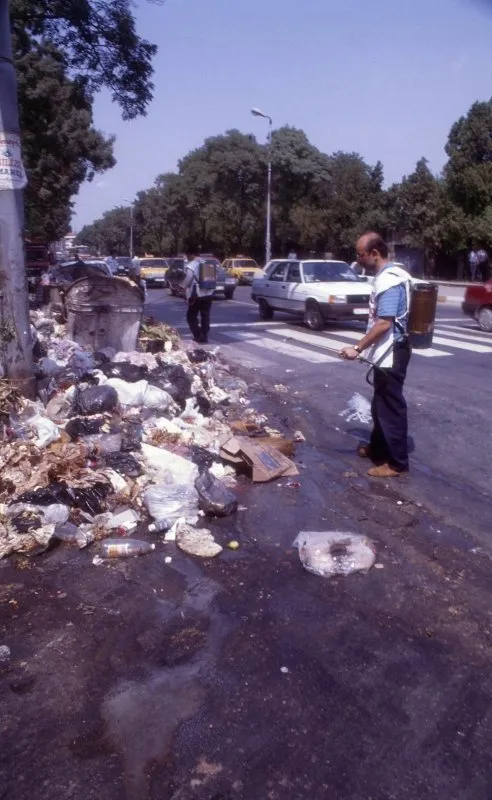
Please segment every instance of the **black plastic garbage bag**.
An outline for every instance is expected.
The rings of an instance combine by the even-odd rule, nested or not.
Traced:
[[[72,439],[75,440],[83,436],[94,435],[100,432],[102,426],[105,422],[105,418],[101,416],[97,416],[93,417],[75,417],[69,420],[65,426],[65,430]]]
[[[102,503],[113,489],[110,483],[97,482],[85,487],[69,487],[65,481],[52,483],[48,487],[26,492],[19,497],[17,502],[25,502],[43,506],[58,503],[77,508],[94,515],[104,511]]]
[[[191,350],[187,353],[189,361],[193,363],[200,363],[204,362],[208,360],[212,357],[209,352],[200,348],[196,348],[198,349]]]
[[[195,481],[195,487],[199,496],[199,503],[200,507],[207,515],[219,517],[229,516],[237,510],[238,502],[235,494],[218,479],[208,471],[204,471]]]
[[[74,402],[74,409],[75,413],[89,416],[111,411],[115,408],[118,402],[118,395],[116,389],[110,386],[102,385],[87,388],[77,393]]]
[[[203,447],[195,444],[192,444],[189,449],[191,461],[197,465],[200,473],[210,468],[215,461],[220,461],[221,459],[215,454]]]
[[[142,467],[138,461],[129,453],[117,452],[106,453],[104,457],[104,461],[107,466],[127,477],[135,478],[141,475],[143,471]]]
[[[122,441],[121,450],[122,453],[141,451],[141,442],[143,430],[142,426],[139,422],[124,421],[121,426]]]
[[[183,408],[185,407],[186,401],[191,395],[191,386],[192,382],[190,377],[181,365],[167,365],[163,364],[157,370],[153,370],[148,376],[149,383],[158,387],[169,393],[173,400]]]
[[[148,379],[148,370],[146,366],[140,366],[126,362],[112,362],[102,365],[101,370],[108,378],[118,378],[127,382],[131,383],[143,380]]]

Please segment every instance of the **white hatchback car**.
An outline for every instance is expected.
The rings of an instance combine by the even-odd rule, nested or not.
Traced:
[[[346,262],[329,260],[273,260],[266,265],[264,277],[254,279],[252,286],[252,299],[258,303],[260,318],[265,319],[272,319],[274,311],[286,312],[303,318],[306,325],[312,330],[322,330],[326,322],[341,320],[367,320],[371,287],[365,278],[361,278]]]

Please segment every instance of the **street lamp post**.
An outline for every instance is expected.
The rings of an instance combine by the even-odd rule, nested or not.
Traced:
[[[123,198],[125,202],[129,203],[130,207],[130,247],[129,245],[130,253],[130,258],[133,258],[133,245],[134,223],[134,203],[127,198]]]
[[[272,118],[267,114],[256,108],[252,108],[251,112],[253,116],[260,117],[268,120],[269,125],[267,138],[268,150],[267,181],[267,200],[266,223],[265,250],[265,263],[269,262],[271,258],[271,187],[272,173],[271,154],[272,132]]]

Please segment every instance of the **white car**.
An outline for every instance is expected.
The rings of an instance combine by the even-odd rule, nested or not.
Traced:
[[[307,326],[312,330],[322,330],[326,322],[341,320],[368,320],[368,307],[371,288],[367,281],[359,276],[346,262],[330,260],[272,260],[266,265],[264,277],[254,279],[252,286],[252,299],[258,303],[260,317],[267,320],[272,318],[274,311],[286,312],[302,318]]]

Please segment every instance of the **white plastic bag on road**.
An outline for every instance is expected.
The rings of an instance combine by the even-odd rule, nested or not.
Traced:
[[[143,495],[145,505],[153,519],[158,521],[166,519],[172,523],[181,516],[187,519],[196,517],[198,510],[198,495],[195,488],[194,483],[198,476],[198,468],[193,462],[174,454],[169,451],[142,443],[142,455],[147,465],[154,470],[159,483],[146,489]]]
[[[335,575],[341,575],[346,576],[357,571],[368,571],[374,564],[376,555],[375,546],[368,538],[362,535],[342,532],[327,532],[301,531],[293,542],[293,546],[298,547],[301,563],[307,570],[322,577],[331,577]]]

